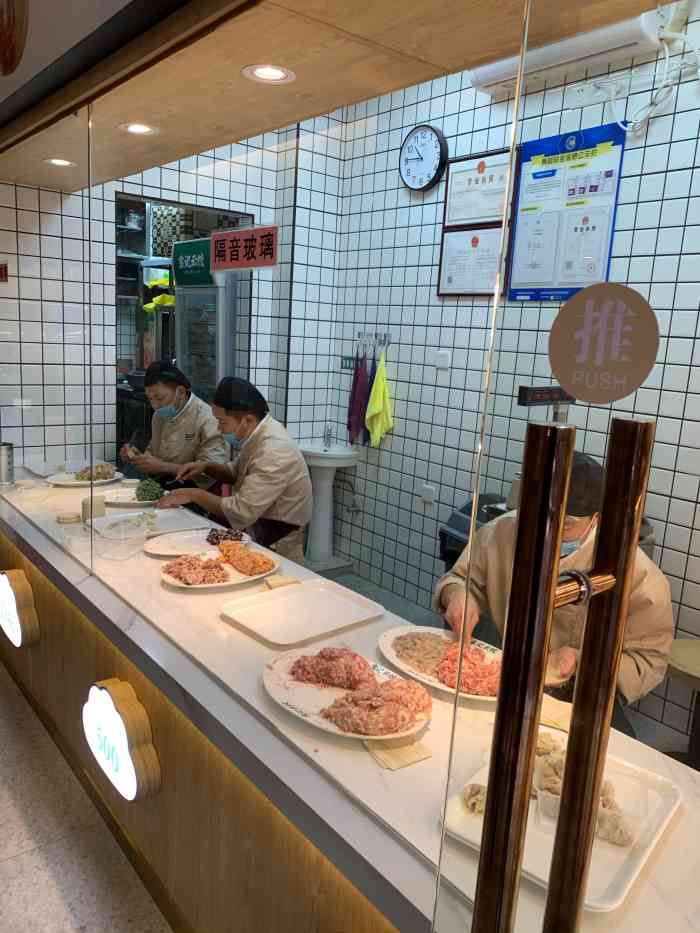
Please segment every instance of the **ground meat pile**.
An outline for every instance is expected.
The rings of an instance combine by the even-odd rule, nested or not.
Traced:
[[[195,555],[185,555],[167,563],[163,568],[162,572],[187,585],[206,585],[227,582],[228,578],[224,565],[217,559],[204,559]]]
[[[376,679],[369,664],[362,656],[347,648],[335,648],[330,647],[322,649],[317,655],[303,655],[296,660],[290,670],[291,675],[296,681],[323,686],[332,686],[352,690],[376,684]]]
[[[460,685],[460,690],[466,693],[481,696],[496,696],[498,692],[501,668],[500,657],[489,661],[485,652],[475,645],[471,645],[465,649],[462,665]],[[457,670],[459,659],[459,643],[455,642],[450,645],[437,669],[437,676],[440,681],[450,687],[455,688],[457,683]]]
[[[352,732],[370,736],[386,735],[405,731],[415,725],[418,713],[428,713],[432,707],[432,701],[425,688],[418,684],[395,678],[384,682],[348,693],[336,700],[332,705],[321,711],[322,716],[332,722],[343,732]]]
[[[256,576],[272,570],[275,564],[271,558],[259,551],[254,550],[239,542],[224,540],[218,546],[224,560],[241,573],[248,576]]]
[[[446,644],[445,640],[441,635],[427,632],[410,632],[395,637],[392,646],[397,655],[402,661],[413,669],[425,674],[435,677],[437,673],[437,669],[444,656]]]
[[[243,534],[240,530],[228,529],[223,529],[213,528],[208,534],[206,538],[207,543],[214,546],[218,546],[223,541],[242,541]]]

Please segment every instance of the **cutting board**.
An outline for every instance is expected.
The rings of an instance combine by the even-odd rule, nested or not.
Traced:
[[[279,588],[230,601],[221,610],[222,617],[253,637],[273,648],[284,649],[301,646],[331,635],[375,620],[384,614],[382,606],[332,581],[315,579],[304,581],[298,585]]]

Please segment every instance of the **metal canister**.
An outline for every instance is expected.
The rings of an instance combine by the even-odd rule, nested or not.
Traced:
[[[15,480],[14,469],[14,448],[12,443],[6,442],[0,442],[0,486],[9,486],[14,485]]]

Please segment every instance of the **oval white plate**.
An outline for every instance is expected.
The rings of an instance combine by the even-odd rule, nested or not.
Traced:
[[[46,478],[46,482],[54,486],[61,487],[71,487],[81,488],[90,487],[92,481],[80,481],[75,479],[75,473],[58,473]],[[118,482],[123,479],[123,474],[116,471],[114,477],[109,480],[95,480],[91,485],[98,486],[103,486]]]
[[[164,558],[173,558],[185,555],[201,553],[203,548],[209,547],[206,537],[211,528],[203,528],[196,530],[164,533],[150,539],[146,543],[143,551],[153,557]],[[249,535],[243,534],[241,543],[249,544],[251,539]]]
[[[280,562],[273,558],[274,566],[264,573],[253,576],[247,576],[237,571],[229,564],[223,564],[229,579],[225,582],[209,584],[201,584],[189,585],[181,582],[161,571],[161,579],[163,583],[180,590],[191,591],[209,591],[230,588],[257,581],[270,575],[278,570]],[[199,551],[198,556],[205,558],[219,557],[221,552],[213,548],[208,551]]]
[[[135,488],[129,487],[111,490],[104,496],[106,506],[112,507],[141,509],[146,508],[153,508],[156,500],[141,501],[136,499],[136,492]]]
[[[450,632],[428,627],[423,627],[409,624],[393,628],[383,633],[379,640],[378,645],[382,654],[390,663],[404,674],[432,688],[454,696],[455,689],[447,686],[436,678],[416,670],[410,666],[397,655],[393,648],[393,641],[397,636],[407,634],[424,634],[440,635],[444,640],[446,645],[454,642],[454,637]],[[494,658],[500,658],[502,654],[501,650],[476,639],[471,639],[474,645],[483,649],[486,653]],[[491,696],[475,695],[460,691],[460,698],[496,703],[498,696]]]
[[[409,729],[398,733],[376,736],[342,731],[334,724],[320,715],[321,710],[331,705],[334,700],[349,692],[344,688],[322,687],[296,681],[289,673],[292,666],[298,657],[309,653],[308,649],[295,649],[278,656],[266,664],[263,673],[263,683],[268,694],[279,705],[298,718],[322,731],[344,738],[375,741],[390,740],[412,736],[423,730],[431,720],[424,714],[418,716],[416,724]],[[393,678],[397,675],[378,664],[368,661],[380,681]]]

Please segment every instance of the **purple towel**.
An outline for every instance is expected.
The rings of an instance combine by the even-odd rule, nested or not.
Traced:
[[[366,395],[364,400],[362,421],[363,427],[362,442],[364,446],[369,446],[370,442],[370,433],[365,424],[365,418],[374,381],[376,376],[377,366],[376,353],[373,358],[367,385]]]
[[[349,414],[350,432],[350,442],[354,443],[362,437],[364,426],[366,409],[369,397],[368,392],[369,378],[367,366],[367,360],[364,355],[359,361],[354,396],[351,401],[351,409]]]

